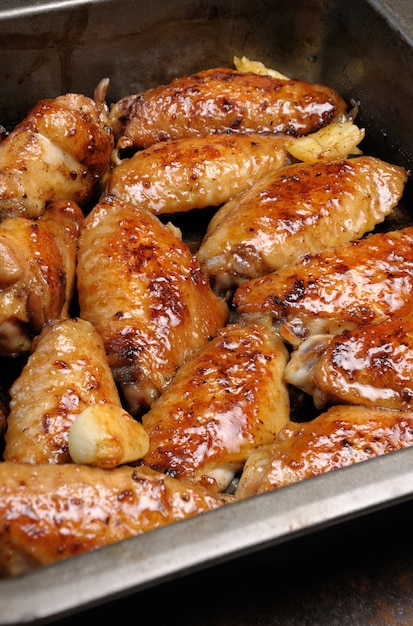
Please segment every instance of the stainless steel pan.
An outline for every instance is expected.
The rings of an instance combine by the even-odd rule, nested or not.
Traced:
[[[259,0],[227,0],[191,2],[184,0],[142,2],[134,0],[61,0],[47,1],[1,0],[0,5],[0,123],[10,130],[39,99],[73,91],[90,95],[101,78],[110,77],[108,100],[113,102],[123,96],[169,80],[178,75],[222,64],[232,64],[233,54],[256,59],[291,76],[323,82],[337,89],[348,101],[355,100],[361,108],[356,122],[367,129],[366,151],[411,169],[413,165],[413,19],[410,0]],[[21,578],[0,581],[0,624],[45,623],[49,621],[241,555],[252,552],[407,499],[413,495],[413,449],[407,449],[247,500],[37,571]],[[411,183],[407,184],[402,211],[395,216],[396,226],[410,220]]]

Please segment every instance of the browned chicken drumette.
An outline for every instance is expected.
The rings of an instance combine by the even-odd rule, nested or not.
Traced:
[[[101,200],[87,217],[80,237],[77,272],[80,315],[91,322],[103,339],[109,363],[116,381],[120,386],[129,411],[135,415],[148,408],[165,387],[188,356],[212,337],[228,321],[229,311],[226,302],[214,295],[194,256],[180,238],[178,229],[163,225],[157,217],[131,204],[110,196]]]
[[[300,481],[325,472],[334,470],[413,445],[413,412],[358,406],[336,405],[311,421],[303,423],[290,423],[279,432],[276,442],[252,451],[246,463],[235,494],[237,498],[243,498],[262,493]]]
[[[319,162],[291,164],[260,180],[249,189],[223,205],[212,218],[197,254],[201,267],[210,278],[216,291],[220,292],[237,285],[248,279],[259,277],[293,262],[302,254],[319,252],[361,237],[383,221],[391,212],[401,199],[407,178],[406,170],[373,157],[361,156],[353,158]]]
[[[109,470],[81,465],[59,465],[47,464],[35,466],[28,464],[4,462],[0,464],[0,574],[6,576],[19,576],[41,566],[57,562],[82,553],[221,507],[231,501],[231,497],[215,497],[198,486],[183,485],[180,481],[145,468],[122,467]]]
[[[321,410],[328,404],[351,404],[382,407],[400,410],[413,410],[413,318],[394,317],[375,324],[367,324],[334,336],[329,335],[313,336],[304,341],[293,353],[285,371],[285,381],[289,384],[296,386],[312,396],[316,407]]]
[[[235,291],[233,303],[243,320],[266,319],[279,329],[285,340],[296,346],[310,335],[337,334],[346,329],[351,329],[363,324],[379,322],[391,316],[407,317],[413,313],[413,303],[411,295],[413,287],[413,226],[386,233],[377,233],[358,241],[331,248],[317,254],[304,255],[294,263],[263,277],[247,281]]]
[[[154,143],[177,138],[213,134],[217,132],[242,132],[283,133],[291,135],[304,135],[317,130],[337,118],[341,118],[346,114],[347,106],[339,94],[329,87],[298,80],[285,80],[269,76],[222,67],[203,71],[176,78],[169,84],[156,87],[141,93],[123,98],[111,107],[109,118],[120,148],[145,148]]]
[[[88,406],[121,406],[120,398],[107,361],[102,339],[90,323],[79,318],[50,321],[34,342],[28,359],[20,374],[10,387],[10,412],[7,420],[8,426],[5,438],[4,461],[38,464],[49,463],[61,464],[71,462],[69,447],[69,432],[74,421]]]
[[[82,211],[74,202],[60,200],[52,203],[37,221],[22,217],[14,217],[3,220],[0,224],[0,357],[17,357],[29,351],[33,337],[40,333],[44,325],[50,320],[67,316],[74,297],[77,247],[81,224],[84,218]]]
[[[282,379],[288,355],[285,345],[275,333],[261,325],[249,326],[230,324],[219,331],[218,335],[184,363],[162,395],[142,418],[142,423],[149,436],[149,451],[143,458],[144,463],[159,471],[188,482],[198,482],[213,492],[224,491],[243,465],[251,450],[260,445],[272,442],[280,428],[289,420],[290,411],[288,390]]]
[[[29,218],[39,217],[44,211],[48,203],[58,199],[71,200],[83,208],[92,200],[99,191],[100,179],[108,170],[111,155],[114,145],[114,138],[108,123],[105,105],[81,94],[70,93],[56,98],[39,101],[20,124],[16,126],[0,145],[0,219],[15,216],[23,216]]]

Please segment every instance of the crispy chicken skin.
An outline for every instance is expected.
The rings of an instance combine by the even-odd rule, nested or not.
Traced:
[[[39,333],[47,321],[66,316],[74,296],[77,244],[84,213],[74,202],[60,200],[52,203],[37,221],[22,217],[7,218],[0,223],[0,357],[15,357],[29,352],[33,337]]]
[[[105,107],[80,94],[67,94],[56,98],[39,101],[23,120],[0,145],[0,219],[15,216],[35,218],[41,215],[49,202],[59,199],[72,200],[84,208],[94,197],[98,190],[99,181],[109,167],[111,154],[114,146],[114,139],[109,126]]]
[[[285,371],[285,381],[300,388],[312,397],[317,408],[322,409],[328,404],[351,404],[381,407],[400,410],[413,410],[413,317],[405,318],[393,317],[376,324],[368,324],[343,333],[334,337],[328,335],[311,337],[301,344],[293,353]]]
[[[266,276],[246,282],[235,290],[233,302],[238,314],[246,321],[268,318],[281,332],[285,340],[296,346],[309,336],[321,334],[337,334],[346,329],[351,329],[363,324],[379,322],[391,316],[407,317],[413,313],[413,303],[411,295],[413,287],[413,226],[395,231],[373,234],[361,240],[332,248],[320,253],[305,255],[296,262]]]
[[[4,461],[38,464],[46,463],[61,464],[70,462],[68,443],[69,430],[76,417],[89,405],[107,403],[120,405],[120,398],[107,361],[102,340],[90,323],[78,318],[50,322],[35,341],[29,358],[21,373],[10,388],[10,412],[8,418],[8,427],[5,437]]]
[[[288,390],[282,379],[288,355],[285,345],[272,331],[260,325],[244,326],[229,324],[213,339],[183,365],[158,400],[154,402],[150,411],[142,416],[142,423],[149,436],[149,450],[142,461],[154,469],[185,481],[198,482],[213,492],[226,490],[237,471],[241,470],[250,451],[257,446],[273,441],[279,429],[288,422],[290,413]]]
[[[258,179],[291,161],[285,146],[288,137],[270,135],[266,136],[255,133],[239,134],[213,135],[206,137],[193,137],[161,142],[141,151],[119,163],[112,171],[106,193],[115,195],[155,214],[183,212],[193,209],[219,205],[248,188]]]
[[[251,453],[246,463],[235,494],[236,498],[243,498],[262,493],[329,471],[337,469],[413,445],[413,413],[377,408],[357,406],[336,405],[310,422],[300,423],[291,422],[281,430],[275,443],[258,448]]]
[[[144,148],[159,141],[231,131],[246,132],[284,133],[296,136],[311,133],[346,114],[347,105],[339,94],[327,86],[296,80],[283,80],[263,75],[222,67],[176,78],[171,83],[153,88],[134,96],[128,96],[113,105],[109,113],[109,120],[120,147]]]
[[[296,260],[300,255],[317,252],[359,238],[370,231],[386,217],[398,203],[402,195],[408,175],[404,169],[369,156],[327,162],[291,164],[262,179],[241,195],[234,198],[222,206],[211,220],[197,255],[203,269],[210,277],[218,292],[247,280],[264,275]]]
[[[163,225],[157,217],[131,204],[110,196],[101,200],[87,217],[80,237],[77,269],[80,316],[90,321],[102,337],[112,372],[123,393],[129,411],[134,415],[148,408],[169,382],[188,355],[216,334],[217,330],[227,322],[229,315],[227,303],[214,295],[195,258],[174,229]]]
[[[231,500],[229,496],[225,498],[214,497],[198,486],[184,485],[179,481],[146,468],[123,467],[109,470],[81,465],[35,465],[0,462],[0,574],[7,576],[18,576],[45,565],[51,564],[88,551],[221,507]]]

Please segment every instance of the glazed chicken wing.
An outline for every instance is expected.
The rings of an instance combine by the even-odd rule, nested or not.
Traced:
[[[145,148],[156,142],[184,137],[214,134],[218,132],[246,132],[283,133],[291,135],[303,135],[313,132],[326,125],[334,119],[343,117],[346,113],[346,103],[334,90],[326,86],[298,80],[284,80],[265,75],[241,71],[224,67],[201,71],[194,74],[176,78],[169,84],[156,87],[139,94],[125,97],[112,106],[108,117],[120,148]]]
[[[402,410],[412,410],[413,403],[413,317],[405,318],[393,317],[376,324],[367,324],[333,337],[328,335],[310,337],[293,352],[285,371],[285,381],[289,384],[296,386],[312,396],[316,407],[322,409],[329,403],[340,404],[345,403]]]
[[[336,405],[310,422],[289,424],[281,430],[275,443],[252,451],[246,463],[235,494],[237,498],[243,498],[262,493],[329,471],[334,470],[390,452],[413,445],[413,413],[409,412],[357,406]]]
[[[233,303],[238,313],[245,320],[269,318],[280,330],[285,340],[296,346],[309,336],[326,333],[336,334],[363,324],[379,322],[391,316],[408,317],[413,311],[412,291],[413,287],[413,226],[396,231],[370,235],[364,239],[333,248],[317,254],[304,255],[296,262],[266,276],[246,282],[235,291]]]
[[[88,406],[99,404],[121,405],[120,398],[107,361],[102,340],[89,322],[76,318],[50,322],[33,344],[33,349],[21,373],[10,388],[10,412],[8,418],[8,427],[5,438],[4,460],[9,461],[35,464],[50,463],[63,464],[71,461],[68,444],[69,431],[76,417]]]
[[[83,207],[92,200],[98,189],[99,179],[108,169],[114,141],[108,122],[105,107],[91,99],[80,94],[68,94],[54,98],[40,101],[0,145],[0,219],[15,216],[35,218],[41,215],[49,202],[59,199],[71,200]]]
[[[157,217],[131,204],[110,196],[99,202],[85,220],[85,226],[80,237],[77,269],[80,315],[91,322],[102,337],[112,372],[123,393],[129,411],[134,415],[149,407],[169,382],[188,355],[215,334],[228,321],[229,313],[227,303],[213,294],[208,281],[201,271],[195,258],[179,237],[177,230],[163,225]]]
[[[291,160],[285,147],[287,140],[287,136],[260,135],[256,133],[249,134],[214,135],[207,137],[194,137],[158,143],[117,164],[111,174],[106,193],[115,195],[155,214],[183,212],[196,208],[200,209],[210,206],[218,206],[251,186],[256,180],[286,164]]]
[[[164,526],[223,506],[231,499],[214,497],[198,486],[185,485],[170,477],[155,473],[148,468],[134,468],[127,466],[110,470],[80,465],[43,465],[37,466],[5,462],[0,464],[0,574],[7,576],[18,576],[40,567]]]
[[[33,338],[49,320],[67,316],[74,294],[77,243],[84,214],[75,203],[63,200],[52,203],[38,220],[32,220],[22,217],[7,218],[0,223],[0,357],[15,357],[28,352]]]
[[[402,168],[369,156],[327,162],[299,163],[289,165],[259,181],[248,190],[223,205],[211,220],[197,255],[203,269],[209,276],[217,291],[221,292],[246,280],[264,275],[296,260],[300,255],[317,252],[362,237],[388,216],[401,199],[408,173]]]
[[[236,324],[229,324],[213,339],[182,366],[158,400],[154,402],[150,411],[142,416],[142,423],[149,436],[149,450],[143,459],[144,463],[159,471],[188,482],[198,482],[213,492],[225,490],[235,475],[242,467],[250,451],[257,446],[273,441],[279,429],[286,424],[289,418],[289,394],[282,378],[288,355],[285,345],[273,332],[262,326],[240,326]]]

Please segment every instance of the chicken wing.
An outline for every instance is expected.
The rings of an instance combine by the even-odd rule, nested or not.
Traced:
[[[328,162],[291,164],[260,180],[248,190],[223,205],[212,218],[197,254],[201,267],[209,276],[216,290],[220,292],[245,280],[266,274],[296,260],[300,255],[317,252],[361,237],[372,229],[389,215],[402,196],[407,177],[406,170],[370,156],[362,156]]]
[[[80,465],[33,465],[4,462],[0,464],[0,573],[4,576],[18,576],[42,566],[57,562],[82,553],[224,506],[231,498],[214,497],[198,486],[183,485],[177,480],[154,472],[148,468],[134,468],[127,466],[110,470]]]
[[[108,169],[114,144],[114,139],[109,126],[105,107],[84,95],[71,93],[52,99],[48,99],[38,102],[25,118],[0,145],[0,219],[15,216],[35,218],[41,215],[49,202],[59,199],[72,200],[84,208],[94,197],[98,191],[99,179]]]
[[[19,376],[10,387],[10,412],[7,420],[8,426],[5,439],[4,461],[38,464],[49,463],[61,464],[71,462],[68,446],[68,439],[70,428],[76,417],[88,406],[98,404],[121,405],[119,395],[107,361],[102,340],[89,322],[78,318],[50,322],[35,341],[27,362]]]
[[[183,212],[193,209],[219,205],[248,188],[258,179],[292,161],[285,147],[287,136],[260,135],[256,133],[248,134],[214,135],[207,137],[196,137],[160,142],[118,163],[112,172],[107,188],[107,192],[146,209],[155,214]]]
[[[297,482],[328,471],[334,470],[390,452],[413,445],[413,413],[409,412],[357,406],[336,405],[310,422],[298,423],[291,422],[279,432],[276,442],[252,451],[245,465],[235,495],[238,499],[262,493]]]
[[[213,492],[225,490],[244,463],[250,451],[259,445],[274,441],[277,431],[289,421],[289,394],[282,378],[288,355],[285,345],[272,331],[262,326],[244,326],[229,324],[193,357],[183,364],[169,385],[158,400],[154,402],[150,411],[142,416],[142,423],[149,436],[149,450],[142,461],[156,470],[188,482],[198,482]]]
[[[321,253],[303,256],[296,262],[266,276],[245,282],[235,291],[233,303],[239,315],[246,321],[268,318],[279,329],[285,340],[296,346],[310,335],[325,334],[337,334],[346,329],[352,329],[362,324],[379,322],[391,316],[407,317],[413,313],[413,303],[411,295],[413,287],[413,226],[386,233],[376,233],[361,240],[332,248]]]
[[[321,410],[328,404],[340,404],[345,403],[402,410],[412,410],[413,403],[413,317],[405,318],[393,317],[376,324],[368,324],[335,336],[314,336],[303,342],[293,353],[285,371],[285,381],[300,388],[313,398],[316,407]]]
[[[145,148],[156,142],[185,137],[213,134],[217,132],[244,132],[285,133],[291,135],[304,135],[317,130],[335,119],[340,119],[346,114],[347,105],[337,92],[326,86],[298,80],[283,80],[269,76],[222,67],[210,69],[176,78],[169,84],[156,87],[141,93],[123,98],[112,106],[109,113],[109,120],[120,148]]]
[[[187,246],[182,242],[176,229],[163,225],[157,217],[131,204],[110,196],[101,200],[87,217],[80,237],[77,269],[80,316],[90,321],[102,337],[112,372],[123,393],[128,410],[134,415],[148,408],[169,382],[188,355],[215,334],[228,321],[229,311],[226,302],[214,295],[207,280]]]
[[[0,357],[15,357],[29,352],[33,337],[39,333],[44,325],[49,320],[67,316],[74,294],[77,245],[83,216],[81,209],[73,202],[63,200],[52,203],[38,220],[32,220],[22,217],[7,218],[0,223]]]

